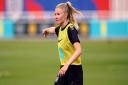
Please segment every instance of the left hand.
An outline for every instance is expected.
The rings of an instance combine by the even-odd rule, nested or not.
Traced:
[[[69,65],[64,65],[59,71],[58,75],[61,77],[65,75],[65,74],[68,69]]]

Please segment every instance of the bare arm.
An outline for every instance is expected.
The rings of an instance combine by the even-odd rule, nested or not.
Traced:
[[[42,32],[44,36],[44,37],[48,37],[46,36],[50,33],[55,33],[55,27],[48,27],[50,28],[46,28],[42,30]]]

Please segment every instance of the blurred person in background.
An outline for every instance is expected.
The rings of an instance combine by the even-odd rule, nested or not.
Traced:
[[[48,37],[46,36],[51,33],[55,33],[57,35],[58,39],[58,48],[59,54],[61,65],[55,82],[54,85],[83,85],[83,71],[81,61],[81,55],[82,51],[79,38],[78,37],[78,33],[77,28],[78,30],[78,25],[74,17],[74,14],[79,14],[81,15],[82,13],[74,8],[69,1],[65,3],[61,3],[56,6],[54,16],[57,25],[56,27],[52,27],[46,28],[42,30],[44,37]]]

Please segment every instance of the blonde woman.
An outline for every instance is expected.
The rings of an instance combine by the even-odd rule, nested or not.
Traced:
[[[81,54],[82,52],[80,42],[78,37],[78,33],[76,29],[78,28],[78,25],[74,17],[74,14],[81,14],[81,12],[77,10],[72,6],[70,2],[65,2],[67,3],[61,3],[56,6],[54,15],[57,26],[58,27],[51,27],[43,29],[43,34],[45,37],[50,33],[55,33],[57,35],[58,39],[58,48],[60,61],[61,65],[58,73],[57,78],[54,84],[55,85],[83,85],[83,72],[81,62]]]

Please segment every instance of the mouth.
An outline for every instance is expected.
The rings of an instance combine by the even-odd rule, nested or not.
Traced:
[[[60,21],[56,19],[55,21]]]

